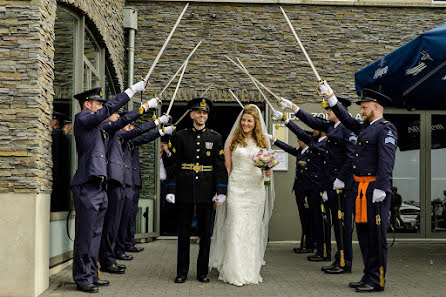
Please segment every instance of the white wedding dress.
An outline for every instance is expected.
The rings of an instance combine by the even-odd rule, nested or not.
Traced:
[[[254,165],[252,158],[260,149],[252,139],[246,139],[247,147],[236,147],[232,152],[232,170],[228,182],[227,201],[218,207],[211,247],[210,266],[219,269],[219,280],[238,286],[249,284],[257,284],[263,281],[259,271],[264,263],[263,259],[266,246],[267,226],[264,226],[265,202],[265,194],[264,177],[262,171]]]

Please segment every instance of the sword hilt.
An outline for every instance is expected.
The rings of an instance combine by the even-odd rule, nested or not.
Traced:
[[[141,92],[140,101],[139,113],[141,116],[144,112],[143,103],[142,104],[143,96],[143,92]]]
[[[153,110],[152,119],[154,121],[158,118],[156,116],[156,112],[154,111]]]

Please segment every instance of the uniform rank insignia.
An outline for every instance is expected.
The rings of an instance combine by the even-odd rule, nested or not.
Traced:
[[[211,150],[213,147],[213,142],[205,142],[205,145],[206,149]]]
[[[388,134],[387,132],[387,137],[385,139],[385,144],[389,143],[393,143],[391,144],[395,145],[395,139],[393,134],[391,130],[389,130]]]
[[[211,154],[210,151],[207,151],[206,154],[208,156],[212,155]]]
[[[224,150],[220,150],[219,155],[223,155],[224,154]]]

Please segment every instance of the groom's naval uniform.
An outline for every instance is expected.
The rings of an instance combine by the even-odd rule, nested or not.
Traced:
[[[178,242],[177,275],[184,281],[187,277],[189,269],[190,239],[190,232],[194,211],[197,215],[200,239],[200,246],[197,264],[197,274],[198,278],[207,276],[208,270],[213,202],[212,200],[215,194],[222,194],[226,195],[228,175],[224,162],[224,154],[221,134],[204,126],[204,129],[188,128],[180,131],[172,136],[172,155],[168,173],[167,193],[175,194],[175,202],[178,224]],[[187,107],[191,110],[204,110],[209,112],[212,102],[205,98],[195,98],[190,101]]]

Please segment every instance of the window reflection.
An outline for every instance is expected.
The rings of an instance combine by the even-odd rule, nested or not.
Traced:
[[[51,211],[67,211],[70,207],[70,198],[71,166],[72,154],[71,150],[72,140],[72,116],[71,102],[73,94],[74,76],[74,49],[75,27],[76,20],[68,11],[61,7],[57,7],[55,27],[55,40],[54,45],[55,49],[54,60],[54,81],[53,86],[55,94],[53,105],[53,117],[50,122],[50,126],[52,138],[52,156],[53,166],[52,170],[53,180],[53,185],[51,197]]]
[[[393,174],[392,187],[392,195],[390,219],[390,230],[399,233],[405,233],[409,232],[414,233],[420,231],[420,141],[420,115],[387,114],[385,118],[395,124],[398,132],[398,146]]]
[[[431,214],[432,232],[442,232],[446,231],[446,151],[446,115],[432,115],[431,130]]]

